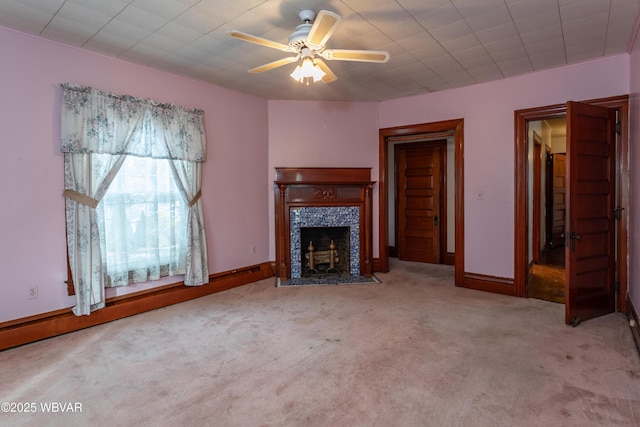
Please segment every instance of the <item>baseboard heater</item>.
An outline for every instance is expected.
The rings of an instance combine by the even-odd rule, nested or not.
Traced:
[[[267,263],[241,268],[210,275],[210,283],[201,286],[193,287],[184,286],[184,283],[177,283],[128,295],[107,299],[105,308],[96,311],[87,316],[75,316],[69,308],[11,321],[0,323],[0,350],[6,349],[90,327],[197,298],[240,286],[274,276],[273,264]]]
[[[627,305],[629,309],[628,312],[629,324],[632,334],[635,343],[639,353],[640,353],[640,325],[637,312],[632,302],[628,293],[627,293],[626,297],[627,301]]]

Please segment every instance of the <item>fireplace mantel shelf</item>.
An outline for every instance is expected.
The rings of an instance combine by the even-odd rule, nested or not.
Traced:
[[[375,182],[370,180],[371,168],[276,168],[274,185],[275,189],[276,274],[282,281],[291,278],[291,223],[290,210],[305,207],[337,207],[354,206],[359,208],[359,232],[360,274],[371,278],[373,269],[372,246],[372,188]]]
[[[373,185],[376,181],[370,181],[371,168],[276,168],[276,175],[275,184],[280,185],[320,185],[329,184],[352,185],[360,185],[364,184]]]

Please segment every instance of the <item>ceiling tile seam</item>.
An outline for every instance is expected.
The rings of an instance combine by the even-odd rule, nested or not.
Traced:
[[[560,18],[560,29],[562,36],[563,45],[564,61],[566,65],[568,62],[568,56],[566,46],[565,34],[563,22],[561,9],[560,6],[559,1],[556,1],[558,11],[558,15]]]
[[[117,17],[135,1],[136,0],[130,0],[118,13],[114,15],[100,28],[89,38],[82,43],[81,47],[83,47],[88,43],[92,41],[99,33]]]
[[[452,5],[460,15],[462,19],[467,27],[471,32],[478,43],[482,48],[485,52],[491,59],[503,78],[506,77],[499,65],[495,60],[493,56],[487,50],[484,44],[478,37],[468,24],[467,21],[457,7],[454,2],[451,2]],[[456,57],[455,55],[450,52],[442,46],[455,60],[476,84],[480,83],[467,69]],[[519,41],[522,43],[522,40]]]
[[[441,79],[449,84],[441,75],[434,70],[427,64],[423,61],[415,56],[412,52],[407,50],[402,46],[395,42],[396,45],[405,52],[412,56],[414,59],[422,64],[430,71]],[[393,40],[393,38],[388,36],[386,33],[376,26],[346,3],[342,3],[353,12],[353,14],[357,15],[367,22],[387,37]],[[416,21],[412,14],[407,11],[397,0],[393,1],[401,8],[422,28],[428,33],[428,32],[420,23]],[[432,90],[428,87],[423,88],[430,92]],[[409,77],[405,72],[404,75],[413,80],[413,78]],[[443,49],[445,48],[441,46]]]
[[[176,18],[184,14],[191,9],[198,5],[202,1],[198,1],[185,9],[180,13],[169,20],[163,25],[157,28],[154,32],[140,40],[126,50],[117,55],[118,59],[119,58],[126,54],[141,43],[159,30],[165,27]],[[170,55],[175,54],[180,48],[173,50],[154,61],[148,63],[145,65],[152,66],[158,64]],[[216,30],[219,26],[193,40],[189,43],[192,43],[197,40],[205,36],[211,32]],[[115,16],[112,19],[116,17],[123,11],[127,8],[125,7]],[[131,0],[127,5],[127,7],[131,5],[135,0]],[[237,16],[241,16],[244,12],[242,14]],[[181,45],[185,46],[186,44]]]
[[[421,27],[425,32],[431,36],[444,51],[446,51],[474,82],[479,83],[475,78],[460,62],[451,52],[447,49],[415,18],[413,14],[408,11],[405,7],[396,0],[395,3],[407,13],[415,23]],[[439,73],[434,70],[431,66],[419,58],[415,57],[411,52],[407,52],[427,68],[434,74],[444,81],[451,87],[453,87],[452,83]],[[386,35],[383,31],[376,27],[380,32]],[[402,46],[399,47],[406,51]]]
[[[155,61],[149,63],[148,65],[151,66],[158,64],[161,64],[164,59],[180,50],[180,48],[174,50],[163,56]],[[248,12],[264,4],[269,0],[263,0],[262,2],[244,11],[238,15],[227,21],[229,22],[240,17]],[[202,34],[198,37],[190,41],[189,44],[201,39],[224,25],[222,22],[220,25],[214,28],[207,32]],[[182,15],[203,1],[200,0],[184,10],[183,12],[177,15],[174,19]],[[144,39],[132,46],[124,52],[121,55],[127,52],[143,41],[148,37]],[[155,31],[157,31],[165,27],[170,22],[169,20],[166,24],[160,27]],[[187,44],[183,44],[184,47]]]
[[[40,31],[38,34],[42,37],[43,33],[51,23],[60,11],[64,6],[66,2],[66,0],[60,5],[60,6],[51,16],[49,20]]]
[[[608,41],[609,30],[610,22],[612,15],[612,8],[613,6],[611,0],[609,3],[607,21],[605,33],[604,43],[603,47],[602,56],[606,56],[607,47]]]
[[[510,18],[513,24],[517,34],[521,45],[526,53],[529,64],[531,71],[536,69],[531,58],[530,52],[528,51],[527,46],[524,42],[521,34],[519,30],[517,25],[515,25],[515,20],[509,7],[509,5],[506,0],[504,2],[504,3]],[[565,51],[565,59],[566,57],[566,49]],[[563,50],[564,48],[564,41],[563,43]],[[490,55],[492,58],[494,56]]]

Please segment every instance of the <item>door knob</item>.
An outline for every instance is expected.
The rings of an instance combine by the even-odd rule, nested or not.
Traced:
[[[576,244],[575,242],[579,240],[581,240],[581,236],[572,231],[570,235],[571,241],[571,249],[574,250],[575,250]]]

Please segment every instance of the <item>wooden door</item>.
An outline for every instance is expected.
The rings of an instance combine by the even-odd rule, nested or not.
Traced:
[[[440,263],[440,202],[441,164],[442,146],[425,143],[412,143],[395,145],[395,153],[397,177],[397,204],[398,208],[397,223],[397,242],[398,258],[404,260],[431,263]]]
[[[569,197],[567,209],[567,224],[566,231],[569,243],[566,248],[566,285],[565,322],[574,325],[582,321],[615,311],[615,221],[614,217],[615,199],[615,110],[587,104],[568,102],[567,107],[567,193]]]
[[[566,188],[566,153],[554,153],[552,156],[552,206],[551,243],[551,247],[559,247],[564,246],[564,238],[566,219],[566,199],[567,195]]]

